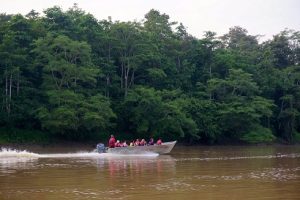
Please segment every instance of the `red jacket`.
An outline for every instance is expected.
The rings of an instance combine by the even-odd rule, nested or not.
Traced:
[[[114,137],[111,137],[109,140],[109,148],[114,148],[115,146],[115,142],[116,142]]]
[[[162,144],[162,140],[160,138],[157,142],[157,145],[161,145]]]

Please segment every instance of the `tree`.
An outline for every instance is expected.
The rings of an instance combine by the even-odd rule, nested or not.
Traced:
[[[47,99],[47,104],[37,110],[37,118],[42,122],[42,127],[49,131],[62,134],[69,133],[73,131],[77,132],[81,131],[104,130],[111,126],[110,121],[115,115],[110,107],[109,100],[98,94],[94,94],[97,78],[101,72],[91,62],[91,50],[89,45],[84,42],[79,42],[62,35],[56,37],[50,34],[46,38],[37,40],[35,43],[36,47],[33,51],[38,55],[39,61],[39,65],[43,65],[44,82],[42,86],[45,90],[45,95]]]
[[[276,67],[283,68],[284,68],[290,65],[291,63],[290,57],[292,52],[289,46],[289,42],[288,33],[287,31],[284,31],[279,34],[274,36],[273,40],[269,43],[272,52],[274,56],[274,63],[273,63]]]
[[[22,113],[29,118],[29,111],[24,109],[27,105],[24,105],[24,98],[27,96],[26,91],[29,85],[27,79],[23,74],[28,70],[28,63],[26,63],[28,57],[30,45],[33,39],[30,34],[31,32],[31,25],[23,16],[19,15],[13,16],[7,21],[2,24],[4,31],[0,35],[1,40],[0,43],[0,61],[1,87],[2,85],[1,92],[3,94],[1,116],[2,120],[11,125],[14,126],[14,123],[21,119],[20,113]]]
[[[220,124],[223,130],[223,132],[227,134],[226,136],[238,139],[251,130],[258,124],[261,124],[261,120],[265,117],[272,117],[272,111],[273,103],[269,100],[259,96],[259,89],[257,85],[253,80],[251,74],[246,73],[241,70],[235,70],[233,69],[229,71],[229,76],[225,79],[212,79],[208,82],[209,84],[209,91],[212,92],[214,100],[219,103],[219,108],[218,113],[220,117]]]
[[[114,50],[118,51],[118,60],[117,62],[119,66],[120,83],[120,87],[124,92],[124,96],[127,96],[128,89],[134,85],[135,77],[135,73],[137,69],[143,61],[144,57],[144,53],[143,49],[144,45],[141,35],[141,26],[137,23],[127,23],[121,22],[123,23],[115,23],[113,27],[112,26],[112,31],[115,36],[115,42],[116,44]]]
[[[47,88],[57,90],[68,89],[77,90],[83,89],[83,87],[87,88],[92,87],[96,85],[96,77],[99,76],[100,70],[95,67],[91,62],[91,51],[90,47],[87,43],[83,42],[74,41],[65,36],[61,35],[56,37],[50,34],[46,38],[40,39],[35,42],[36,47],[33,51],[39,56],[40,60],[45,67],[43,69],[45,82],[44,86]],[[86,88],[84,91],[87,92]]]
[[[222,134],[222,128],[219,123],[220,117],[219,113],[218,112],[219,107],[218,104],[214,103],[213,101],[207,100],[203,100],[196,98],[189,98],[184,102],[183,107],[188,116],[193,119],[197,125],[198,131],[196,135],[193,136],[195,137],[190,138],[190,142],[196,142],[201,141],[206,143],[211,144],[218,142],[220,142]]]
[[[52,91],[47,92],[49,102],[49,106],[45,107],[40,107],[37,111],[37,116],[40,121],[41,119],[42,128],[51,132],[56,133],[62,134],[75,139],[79,137],[78,134],[83,136],[89,132],[102,131],[107,131],[112,125],[111,120],[116,117],[112,110],[108,99],[101,95],[86,97],[81,94],[77,94],[69,90],[57,91]]]
[[[297,131],[296,131],[299,126],[299,122],[300,112],[299,113],[300,105],[298,100],[300,97],[300,71],[299,67],[296,66],[287,68],[283,72],[283,76],[281,80],[282,82],[282,87],[283,93],[279,100],[280,105],[278,115],[278,128],[284,139],[291,143],[294,141],[294,136]]]
[[[136,87],[134,90],[130,91],[125,99],[123,106],[122,104],[123,111],[120,116],[122,122],[124,131],[133,133],[138,134],[139,137],[163,137],[167,139],[175,139],[179,137],[187,137],[195,136],[197,131],[197,127],[194,121],[185,114],[182,109],[182,104],[180,100],[176,99],[177,91],[176,93],[169,91],[157,91],[152,88]],[[128,129],[124,129],[126,126]]]

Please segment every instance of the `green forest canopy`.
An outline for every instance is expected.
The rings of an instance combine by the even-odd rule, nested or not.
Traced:
[[[201,39],[191,36],[183,25],[170,21],[169,16],[153,9],[149,11],[141,22],[124,22],[108,20],[99,20],[75,6],[64,12],[59,6],[45,9],[43,16],[33,10],[25,16],[0,14],[0,89],[1,97],[0,126],[9,129],[36,130],[69,139],[84,139],[100,133],[105,136],[114,133],[123,138],[138,138],[161,137],[166,140],[174,139],[190,143],[223,143],[243,141],[253,143],[274,141],[275,138],[291,143],[300,136],[300,31],[284,30],[269,40],[259,43],[259,37],[248,34],[247,30],[237,26],[230,28],[228,33],[220,37],[213,32],[207,31]]]

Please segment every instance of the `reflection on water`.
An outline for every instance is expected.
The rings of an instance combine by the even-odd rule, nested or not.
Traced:
[[[139,176],[143,176],[143,174],[151,174],[154,176],[158,176],[162,173],[167,170],[170,172],[174,172],[175,174],[175,163],[174,159],[170,156],[166,155],[162,155],[162,156],[156,158],[146,159],[142,157],[143,158],[136,158],[132,157],[122,158],[114,159],[116,158],[107,158],[107,160],[99,159],[102,164],[102,170],[106,170],[104,162],[108,162],[108,167],[110,178],[114,179],[117,177],[123,176],[124,177],[131,178]]]
[[[47,154],[43,148],[43,153],[32,153],[28,151],[20,151],[5,149],[0,150],[0,199],[135,199],[160,199],[164,198],[177,199],[232,199],[298,199],[300,194],[299,190],[300,184],[300,147],[296,146],[280,147],[176,147],[171,155],[161,155],[151,154],[139,156],[119,156],[108,154],[99,154],[81,150],[75,153],[61,151]]]

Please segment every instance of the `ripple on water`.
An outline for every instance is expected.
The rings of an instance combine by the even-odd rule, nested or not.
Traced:
[[[239,180],[243,179],[243,176],[241,175],[223,176],[225,175],[220,176],[204,175],[194,175],[192,179],[210,180],[218,180],[233,181]]]
[[[198,191],[202,189],[213,188],[217,186],[214,184],[198,184],[191,182],[192,178],[193,177],[186,177],[184,178],[175,178],[169,179],[161,183],[151,184],[147,185],[143,185],[143,187],[147,188],[151,188],[159,192],[163,191],[172,192],[181,192]]]
[[[172,192],[179,191],[185,191],[196,190],[196,188],[192,187],[192,185],[181,181],[177,181],[171,180],[173,181],[168,181],[164,183],[161,183],[149,185],[144,185],[144,187],[149,188],[149,187],[154,189],[158,191],[168,191]]]
[[[118,200],[128,199],[129,195],[125,195],[123,190],[116,189],[98,190],[92,189],[70,188],[63,189],[47,188],[40,189],[38,188],[33,189],[29,189],[23,188],[25,189],[13,190],[7,190],[3,192],[6,196],[10,196],[11,198],[16,197],[20,197],[21,195],[24,197],[28,197],[34,198],[36,194],[37,195],[39,196],[39,194],[47,195],[55,194],[58,199],[104,199],[106,200],[111,199]]]
[[[254,156],[241,156],[225,157],[227,156],[221,157],[203,157],[185,158],[180,158],[174,160],[178,162],[191,161],[216,161],[221,160],[219,161],[230,160],[237,160],[254,159],[266,159],[283,158],[300,158],[300,154],[298,153],[294,153],[290,154],[284,154],[272,155]]]
[[[269,168],[262,171],[251,172],[248,176],[249,178],[256,179],[260,179],[268,181],[285,181],[299,179],[300,177],[299,175],[295,174],[295,172],[300,171],[300,167],[295,167],[297,168]]]
[[[191,177],[187,177],[184,179],[189,180],[195,179],[204,180],[220,180],[229,181],[248,180],[250,179],[257,180],[259,179],[265,181],[282,181],[295,180],[300,178],[300,176],[297,174],[299,170],[300,172],[300,167],[295,167],[297,168],[268,168],[264,169],[261,171],[256,171],[244,174],[234,175],[229,175],[225,176],[225,175],[220,176],[216,175],[195,175]]]

